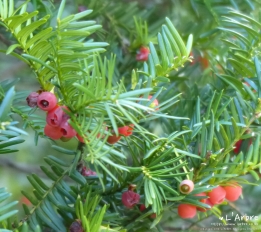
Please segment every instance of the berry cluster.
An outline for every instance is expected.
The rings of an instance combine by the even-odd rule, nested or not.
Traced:
[[[54,140],[57,140],[63,138],[71,138],[75,136],[76,136],[76,132],[71,126],[68,122],[68,121],[70,117],[64,112],[69,110],[66,106],[61,106],[57,105],[58,102],[56,97],[53,93],[49,92],[43,92],[39,94],[35,92],[33,92],[26,98],[27,102],[30,107],[34,107],[38,106],[42,110],[47,112],[46,121],[47,123],[44,129],[44,134]]]
[[[207,193],[202,192],[204,193],[195,194],[195,196],[205,197],[209,197],[207,198],[203,198],[199,201],[208,205],[212,208],[215,205],[221,204],[225,199],[229,201],[236,201],[242,193],[242,187],[237,184],[238,183],[232,182],[234,183],[230,183],[226,186],[222,186],[224,187],[219,186],[215,188],[211,191]],[[207,208],[196,207],[196,206],[188,204],[180,204],[178,207],[178,215],[182,218],[186,219],[187,218],[192,218],[196,215],[197,211],[206,212]],[[180,190],[182,193],[187,194],[193,190],[194,186],[193,182],[188,180],[186,180],[182,183],[181,181]],[[185,192],[183,191],[186,190]]]

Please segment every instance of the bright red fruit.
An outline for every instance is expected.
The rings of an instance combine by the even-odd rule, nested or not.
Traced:
[[[63,120],[61,123],[60,127],[60,131],[62,132],[63,137],[70,138],[74,137],[75,135],[76,137],[76,132],[71,126],[68,122],[68,120]]]
[[[184,219],[188,218],[192,218],[196,215],[197,209],[196,211],[196,206],[188,204],[180,204],[178,207],[178,213],[180,217]]]
[[[46,125],[44,129],[44,134],[54,140],[56,140],[60,139],[63,135],[59,127],[53,127],[47,124]]]
[[[64,109],[68,110],[69,109],[65,106],[56,106],[56,107],[47,113],[47,115],[46,120],[49,125],[54,127],[58,127],[61,123],[64,120],[69,119],[69,116],[67,115],[66,114],[63,110]]]
[[[128,136],[132,135],[133,131],[132,133],[134,126],[135,125],[131,124],[128,126],[120,127],[119,126],[118,131],[120,135]]]
[[[194,187],[194,185],[193,181],[189,180],[184,180],[180,183],[179,188],[180,192],[184,194],[187,194],[193,191]]]
[[[53,93],[49,92],[43,92],[39,95],[38,99],[37,104],[39,108],[45,111],[49,111],[53,109],[54,109],[57,104],[57,100],[55,95]]]
[[[226,199],[230,201],[234,201],[238,200],[238,199],[242,193],[242,187],[240,186],[224,186],[223,189],[225,190],[226,194]]]
[[[140,195],[130,190],[127,191],[122,194],[122,202],[127,208],[131,208],[137,204],[138,202],[139,204],[140,196]]]
[[[206,196],[208,195],[204,192],[200,193],[194,195],[196,196]],[[195,207],[198,208],[196,209],[202,212],[205,212],[207,209],[199,207]],[[206,204],[206,203],[208,199],[209,198],[203,198],[205,199],[200,199],[199,201]]]
[[[146,47],[142,46],[139,50],[138,54],[136,56],[136,60],[139,61],[147,61],[148,59],[148,58],[150,51],[148,47]]]
[[[107,140],[108,143],[113,144],[117,143],[121,138],[121,136],[111,135],[113,136],[109,136]]]
[[[219,186],[217,187],[210,192],[208,193],[209,199],[210,202],[215,205],[216,204],[220,204],[224,201],[226,196],[226,192],[223,187]]]
[[[37,92],[33,92],[31,93],[30,93],[28,97],[26,99],[28,106],[32,107],[36,107],[37,105],[37,103],[39,95]]]

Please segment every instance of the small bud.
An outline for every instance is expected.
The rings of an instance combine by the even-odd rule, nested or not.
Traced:
[[[136,56],[136,60],[139,61],[147,61],[148,59],[149,54],[150,52],[149,48],[142,46],[139,50],[138,54]]]
[[[69,229],[70,232],[84,232],[84,230],[82,226],[82,224],[80,220],[75,220],[77,221],[74,221],[71,225]]]
[[[95,172],[90,169],[86,170],[88,169],[85,167],[83,167],[81,173],[83,176],[95,176],[96,174],[96,172]]]

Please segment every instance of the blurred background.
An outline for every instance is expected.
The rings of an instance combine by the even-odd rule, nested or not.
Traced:
[[[135,1],[129,0],[67,0],[65,14],[73,14],[86,9],[94,9],[94,13],[87,17],[99,21],[103,26],[103,30],[92,38],[98,41],[105,41],[111,44],[106,54],[116,53],[118,65],[115,75],[118,80],[124,77],[127,86],[130,86],[131,67],[141,67],[142,64],[136,62],[135,57],[140,46],[147,45],[149,41],[154,41],[157,33],[166,16],[170,18],[182,36],[186,40],[190,33],[194,35],[193,54],[194,60],[179,71],[173,72],[171,76],[171,94],[176,94],[180,92],[186,93],[186,101],[193,104],[195,95],[199,94],[207,99],[213,80],[212,70],[219,70],[216,60],[223,62],[228,48],[219,41],[224,35],[215,29],[223,24],[219,18],[228,11],[229,7],[235,7],[245,13],[257,17],[261,9],[258,1],[239,0],[235,1],[225,0],[144,0]],[[21,210],[21,203],[30,204],[21,194],[21,190],[31,192],[32,188],[27,179],[27,174],[36,173],[44,177],[39,167],[44,164],[44,158],[47,154],[56,156],[62,159],[69,159],[49,146],[54,143],[40,136],[36,146],[34,138],[34,131],[25,127],[28,136],[22,136],[25,142],[16,146],[19,152],[4,155],[0,155],[0,187],[6,186],[13,195],[12,197],[20,202],[19,206]],[[0,81],[7,80],[11,81],[16,80],[16,92],[24,91],[25,96],[33,91],[39,90],[39,85],[36,80],[35,75],[27,65],[14,57],[0,53]],[[234,203],[220,207],[223,216],[232,219],[227,223],[232,223],[235,214],[257,216],[261,215],[261,206],[260,202],[261,186],[243,186],[243,198]],[[196,231],[204,227],[213,227],[215,223],[221,223],[219,219],[214,216],[204,216],[185,221],[178,218],[176,212],[165,212],[162,222],[166,231],[180,231],[189,226]],[[53,17],[50,24],[55,25],[55,13],[60,1],[46,1],[32,0],[31,10],[37,9],[44,14],[51,13]],[[146,38],[140,38],[138,34],[130,35],[135,30],[132,15],[148,22],[149,33]],[[15,42],[4,28],[0,26],[0,46],[1,52]],[[146,124],[153,132],[159,134],[171,132],[171,125],[169,129],[161,121],[157,120]],[[57,141],[59,146],[72,149],[77,146],[76,138],[68,142]],[[19,128],[23,128],[24,124],[20,118],[13,114],[13,119],[20,122]],[[44,121],[44,112],[36,112],[43,119]],[[21,104],[26,106],[26,100],[21,99]],[[255,181],[249,176],[243,176],[250,181]],[[162,96],[159,100],[165,100],[168,96]],[[182,115],[182,112],[177,112],[173,109],[176,115]],[[130,9],[138,9],[138,11],[131,12]],[[24,1],[16,1],[18,5]],[[258,222],[261,226],[261,216]],[[126,10],[122,10],[125,4]],[[254,231],[261,231],[261,228]],[[138,16],[134,12],[139,12]]]

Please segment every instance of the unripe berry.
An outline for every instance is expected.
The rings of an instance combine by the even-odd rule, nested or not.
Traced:
[[[136,60],[139,61],[147,61],[148,59],[148,57],[150,52],[149,48],[142,46],[139,51],[137,55],[136,56]]]
[[[178,207],[178,213],[180,217],[184,219],[188,218],[192,218],[196,215],[197,209],[196,211],[196,206],[188,204],[180,204]]]
[[[118,131],[120,135],[128,136],[132,135],[132,133],[134,126],[133,124],[132,124],[128,126],[120,127],[119,126]]]
[[[194,187],[194,185],[193,181],[189,180],[184,180],[180,183],[179,188],[180,192],[184,194],[187,194],[193,191]]]
[[[43,92],[39,95],[38,99],[37,104],[39,108],[45,111],[49,111],[53,109],[54,109],[57,104],[57,100],[55,95],[53,93],[49,92]]]
[[[60,130],[62,133],[63,137],[70,138],[74,137],[75,135],[76,137],[76,132],[71,126],[68,122],[68,120],[63,120],[60,126]]]
[[[36,107],[37,105],[37,103],[39,95],[37,92],[33,92],[31,93],[30,93],[28,97],[26,99],[28,106],[32,107]]]
[[[139,204],[140,196],[140,195],[130,190],[127,191],[122,194],[122,202],[127,208],[131,208],[137,204],[138,202]]]
[[[108,143],[113,144],[117,143],[121,138],[121,136],[111,135],[113,136],[109,136],[107,140]]]
[[[224,200],[226,196],[226,192],[223,187],[219,186],[217,187],[210,192],[208,193],[209,199],[210,202],[215,205],[216,204],[221,204]]]
[[[69,109],[65,106],[56,106],[56,107],[49,111],[47,114],[46,120],[49,125],[54,127],[58,127],[64,119],[65,120],[69,118],[69,116],[62,110],[64,109],[68,110]]]
[[[242,193],[242,187],[240,186],[224,186],[223,189],[225,190],[226,194],[226,199],[230,201],[234,201],[238,200],[238,199]]]
[[[62,132],[61,132],[59,127],[53,127],[47,124],[46,125],[44,129],[44,134],[54,140],[58,140],[59,139],[63,136]]]

